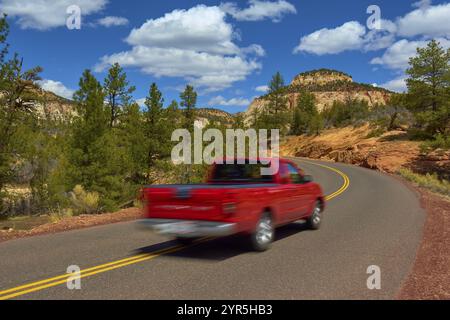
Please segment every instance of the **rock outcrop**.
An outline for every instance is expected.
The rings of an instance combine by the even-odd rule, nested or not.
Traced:
[[[357,83],[353,81],[352,77],[344,73],[334,70],[323,69],[302,73],[296,76],[290,85],[286,87],[288,103],[288,108],[292,109],[296,106],[301,90],[305,90],[314,94],[318,110],[321,111],[330,106],[336,101],[343,102],[350,100],[359,100],[366,101],[370,107],[387,104],[392,94],[393,93],[385,89],[376,87],[372,85]],[[268,105],[268,101],[267,96],[262,96],[253,101],[245,113],[245,121],[250,122],[255,115]]]

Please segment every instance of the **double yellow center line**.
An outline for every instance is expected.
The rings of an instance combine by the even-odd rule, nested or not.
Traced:
[[[339,170],[325,165],[309,162],[304,161],[304,162],[321,167],[332,171],[336,173],[343,178],[344,183],[343,184],[338,190],[331,194],[326,196],[325,199],[328,201],[333,199],[345,192],[349,187],[350,185],[350,180],[348,176],[346,174]]]
[[[0,300],[5,300],[13,298],[37,291],[67,283],[68,277],[74,277],[70,279],[77,279],[84,278],[108,271],[124,267],[133,264],[153,259],[159,256],[181,250],[185,246],[176,246],[173,247],[146,254],[140,254],[124,259],[115,261],[90,268],[81,270],[79,276],[76,277],[72,274],[65,274],[55,277],[31,283],[2,291],[0,291]]]
[[[187,247],[179,245],[160,250],[150,253],[146,253],[115,261],[81,270],[79,275],[75,276],[69,273],[39,281],[34,282],[2,291],[0,291],[0,300],[5,300],[10,299],[31,293],[67,283],[68,279],[79,279],[88,277],[109,271],[156,258],[162,255],[177,252]],[[309,162],[307,163],[322,167],[332,171],[336,173],[343,178],[344,182],[340,189],[326,197],[327,201],[337,197],[348,189],[350,182],[348,176],[341,171],[328,166]],[[210,240],[212,238],[204,238],[195,242],[194,245]]]

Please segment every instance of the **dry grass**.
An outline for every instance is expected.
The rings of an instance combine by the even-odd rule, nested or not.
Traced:
[[[415,173],[408,169],[400,168],[398,172],[401,176],[410,181],[421,187],[425,188],[429,190],[443,195],[450,198],[450,182],[446,180],[440,180],[436,174],[429,174],[423,175]]]

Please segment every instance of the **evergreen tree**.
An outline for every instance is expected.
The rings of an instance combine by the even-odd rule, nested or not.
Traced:
[[[130,103],[131,99],[131,95],[135,90],[135,86],[129,86],[129,82],[127,80],[126,74],[118,63],[115,63],[109,70],[107,76],[104,81],[104,90],[108,102],[108,106],[110,110],[110,127],[112,127],[116,124],[117,120],[121,114],[123,108]]]
[[[195,119],[195,109],[197,101],[197,94],[195,91],[193,86],[187,85],[184,91],[180,94],[181,102],[181,106],[183,107],[184,115],[185,119],[184,128],[191,130],[192,130],[194,125]]]
[[[428,43],[427,47],[417,49],[417,56],[411,58],[409,62],[410,67],[406,72],[409,77],[407,80],[408,92],[407,98],[410,109],[414,114],[417,124],[424,132],[430,136],[437,134],[448,134],[450,130],[450,48],[446,52],[438,41],[433,40]]]
[[[166,127],[166,128],[168,132],[168,138],[170,141],[172,132],[177,129],[183,127],[183,116],[180,109],[179,108],[178,102],[174,100],[172,100],[172,101],[169,105],[165,111]]]
[[[37,99],[34,88],[38,87],[37,83],[40,79],[39,74],[42,70],[39,66],[29,70],[24,70],[23,65],[23,61],[16,53],[10,60],[5,60],[8,46],[6,40],[8,33],[8,25],[4,17],[0,19],[0,44],[2,48],[0,51],[0,151],[0,215],[3,210],[3,200],[6,195],[4,188],[6,184],[12,182],[14,174],[12,163],[20,159],[24,150],[29,142],[20,129],[35,115],[34,103]]]
[[[104,104],[105,94],[101,85],[89,70],[85,70],[79,83],[79,90],[74,94],[74,98],[77,103],[77,110],[78,116],[73,122],[69,158],[70,165],[67,170],[68,178],[68,190],[72,190],[75,185],[82,185],[87,191],[100,193],[101,211],[113,210],[132,193],[129,184],[125,183],[125,178],[129,170],[128,166],[130,162],[128,151],[117,145],[116,138],[109,128],[110,122],[109,113]]]
[[[168,152],[167,148],[169,144],[170,138],[168,135],[168,128],[166,125],[166,121],[171,121],[165,118],[166,112],[163,107],[164,101],[162,94],[155,82],[150,86],[149,95],[146,99],[145,104],[147,108],[146,113],[146,136],[148,145],[147,156],[147,164],[149,169],[154,165],[155,161],[166,156]]]
[[[6,15],[2,15],[4,16],[0,18],[0,63],[2,64],[6,55],[8,51],[8,43],[6,42],[9,32],[9,26],[6,19]]]
[[[146,123],[144,115],[137,103],[133,103],[125,106],[122,118],[119,127],[118,139],[122,141],[131,159],[130,166],[130,177],[132,182],[138,185],[141,185],[147,182],[145,176],[148,166],[148,155],[146,129]]]
[[[319,134],[323,127],[323,122],[322,118],[317,109],[315,102],[315,96],[311,93],[302,90],[298,99],[296,107],[294,111],[294,116],[293,123],[291,127],[292,133],[297,135],[306,134]]]
[[[283,133],[285,133],[286,128],[288,121],[288,100],[286,94],[286,89],[282,75],[278,71],[272,78],[269,84],[269,89],[267,97],[268,98],[268,102],[267,106],[260,115],[257,122],[259,122],[258,127],[270,130],[271,129],[279,129]]]
[[[281,113],[286,110],[287,106],[287,100],[286,96],[284,80],[280,72],[278,72],[273,76],[269,85],[269,89],[268,93],[269,97],[269,108],[272,114],[276,115]]]

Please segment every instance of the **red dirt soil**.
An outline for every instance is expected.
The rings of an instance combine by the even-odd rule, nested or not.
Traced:
[[[442,197],[418,187],[413,187],[419,192],[421,199],[421,204],[427,214],[421,246],[418,250],[415,263],[410,274],[403,285],[396,299],[405,300],[450,300],[450,202]],[[407,184],[411,185],[408,181]]]

